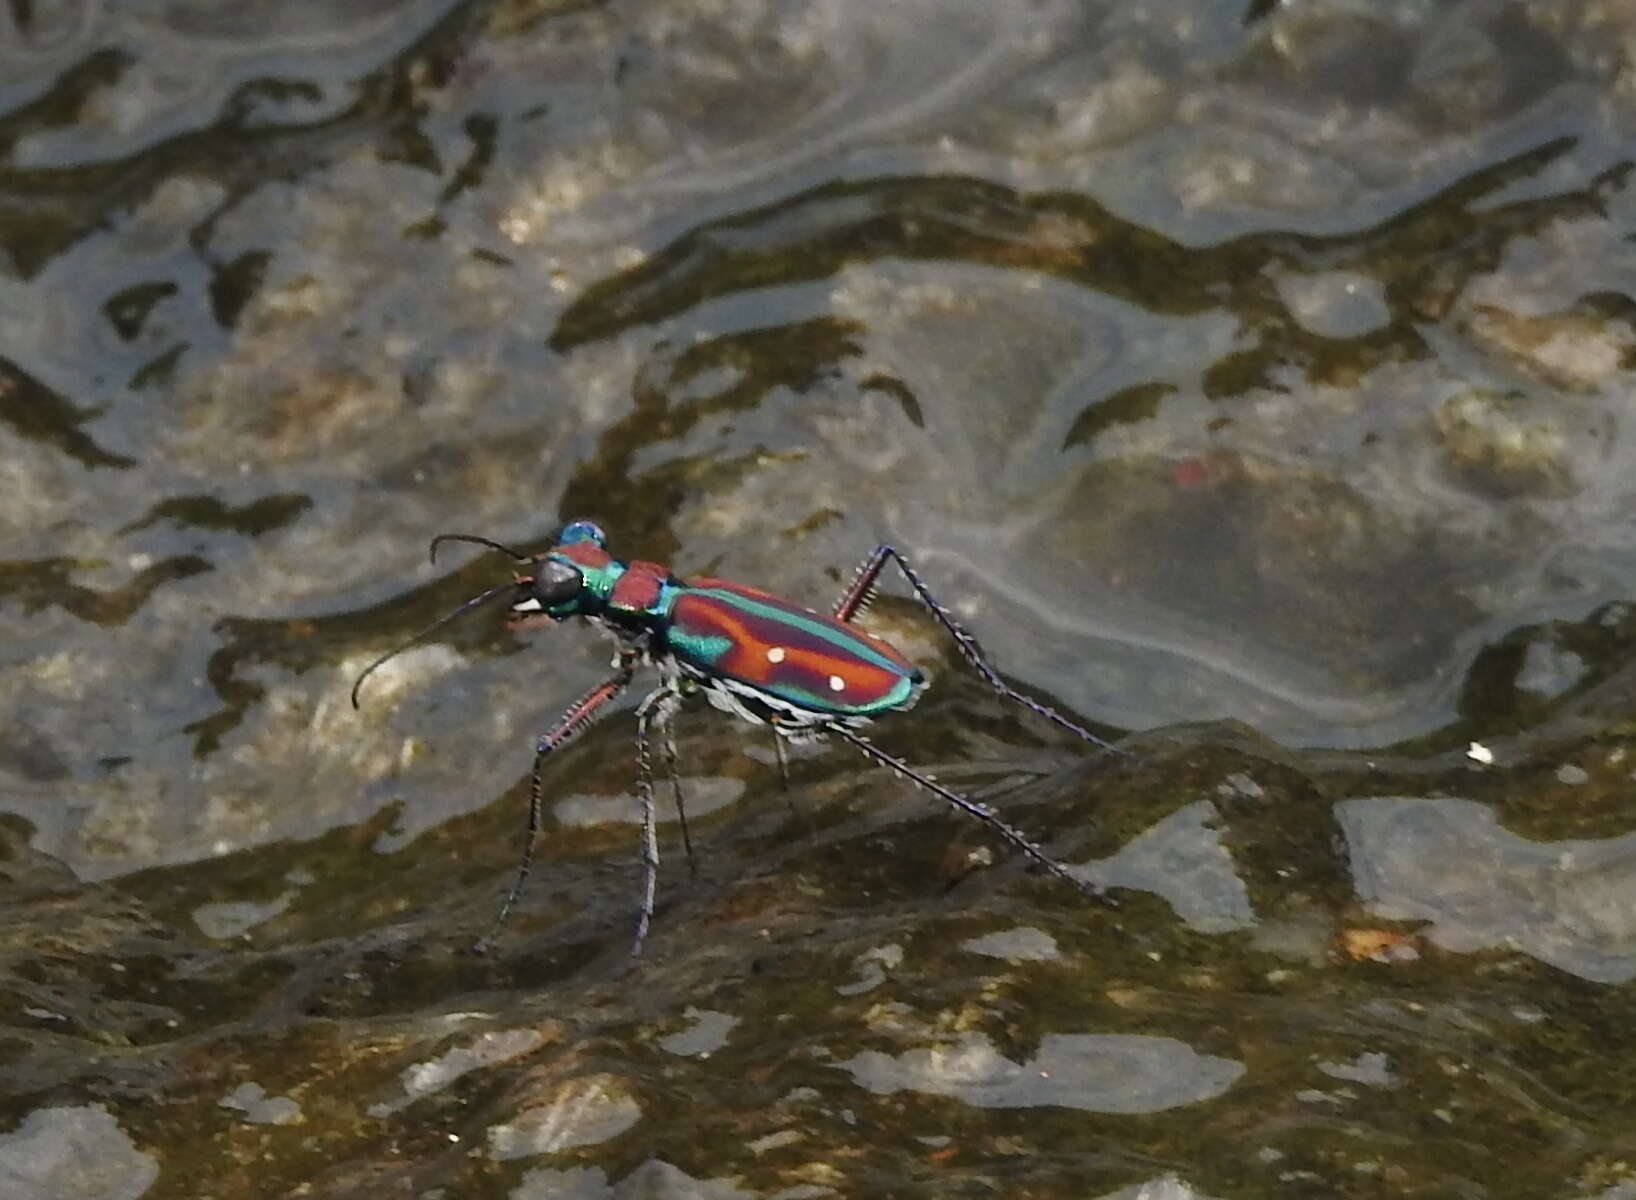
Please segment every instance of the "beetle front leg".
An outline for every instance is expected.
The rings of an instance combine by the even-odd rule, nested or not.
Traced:
[[[852,583],[837,602],[833,614],[838,621],[849,622],[866,609],[875,594],[879,575],[889,559],[895,561],[916,594],[953,639],[961,655],[997,693],[1050,720],[1090,745],[1121,755],[1128,754],[1050,707],[1019,692],[1010,686],[990,664],[977,640],[960,626],[953,616],[933,595],[902,553],[889,544],[881,544],[860,566]]]
[[[537,742],[531,778],[530,798],[524,848],[514,881],[490,930],[474,947],[482,954],[494,941],[519,899],[529,873],[542,815],[542,768],[546,757],[569,742],[597,719],[607,707],[632,681],[637,660],[632,656],[622,663],[618,671],[571,706]]]

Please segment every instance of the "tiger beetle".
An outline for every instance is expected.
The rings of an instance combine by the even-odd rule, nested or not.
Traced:
[[[542,812],[542,768],[546,758],[591,725],[629,685],[639,666],[656,667],[661,681],[636,707],[636,741],[644,881],[631,957],[639,956],[653,916],[659,859],[649,742],[655,732],[660,736],[687,856],[693,858],[679,782],[671,721],[683,697],[702,691],[713,706],[772,731],[781,774],[786,772],[782,742],[801,743],[834,735],[872,760],[979,820],[1036,863],[1085,894],[1111,906],[1112,898],[1074,874],[983,804],[956,793],[865,739],[858,731],[879,714],[910,709],[926,686],[925,676],[896,649],[852,623],[869,606],[886,563],[894,560],[915,593],[952,638],[959,652],[994,690],[1103,751],[1123,752],[1063,715],[1013,689],[989,663],[977,642],[934,597],[900,550],[884,543],[865,559],[828,617],[742,583],[699,577],[683,580],[659,563],[613,558],[601,527],[581,519],[565,525],[548,551],[527,555],[483,536],[440,534],[429,545],[433,562],[443,542],[468,542],[507,554],[527,570],[467,601],[361,671],[350,694],[356,709],[361,685],[376,668],[448,622],[496,597],[510,596],[508,628],[519,631],[582,617],[612,635],[616,643],[613,674],[576,701],[536,743],[524,851],[508,894],[479,951],[492,944],[520,897],[529,873]]]

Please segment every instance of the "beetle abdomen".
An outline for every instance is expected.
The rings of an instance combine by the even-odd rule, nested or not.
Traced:
[[[666,641],[672,652],[686,664],[733,679],[816,715],[864,716],[913,704],[924,676],[892,646],[849,625],[811,611],[759,589],[714,579],[695,579],[679,593],[671,609]]]

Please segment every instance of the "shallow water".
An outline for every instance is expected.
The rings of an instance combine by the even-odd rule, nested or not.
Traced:
[[[1623,1195],[1636,1190],[1626,1054],[1636,943],[1631,712],[1636,711],[1636,442],[1634,438],[1636,9],[1563,0],[1072,3],[903,0],[289,4],[0,3],[0,912],[0,1195],[26,1197]],[[630,713],[620,711],[546,766],[547,830],[523,908],[488,956],[472,955],[516,863],[533,739],[606,671],[607,645],[584,629],[512,637],[479,612],[371,675],[356,713],[346,694],[360,668],[413,630],[506,575],[496,556],[420,549],[445,529],[536,547],[570,516],[602,520],[620,552],[826,604],[872,545],[894,541],[1016,682],[1125,741],[1130,757],[1102,757],[990,697],[896,580],[870,619],[935,678],[919,707],[878,727],[878,743],[993,804],[1121,904],[1106,910],[1014,862],[978,829],[835,746],[797,754],[784,796],[765,734],[700,708],[679,730],[699,861],[691,873],[667,819],[658,922],[635,972],[624,965],[638,891]]]

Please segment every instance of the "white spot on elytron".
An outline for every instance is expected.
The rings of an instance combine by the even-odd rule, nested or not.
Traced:
[[[530,597],[512,605],[513,611],[523,612],[532,611],[540,611],[543,607],[540,601],[536,598]]]
[[[775,646],[770,648],[766,652],[766,657],[769,662],[776,663],[782,662],[786,656],[786,652],[784,648]]]
[[[832,691],[839,692],[843,691],[845,687],[845,682],[839,675],[831,675],[829,678],[829,686]]]

